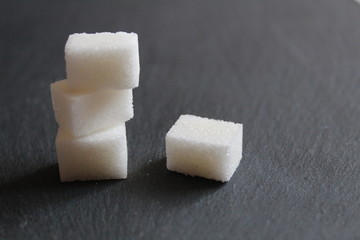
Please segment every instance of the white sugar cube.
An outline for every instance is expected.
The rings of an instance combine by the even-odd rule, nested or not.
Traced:
[[[51,91],[54,111],[56,120],[62,130],[74,136],[81,136],[88,135],[99,130],[108,128],[133,118],[132,89],[116,90],[106,89],[95,91],[71,91],[68,86],[68,80],[62,80],[51,84]]]
[[[66,74],[69,81],[69,86],[73,89],[98,89],[102,88],[123,89],[128,89],[137,87],[139,83],[139,75],[140,71],[138,43],[138,35],[134,33],[119,32],[115,33],[104,32],[91,34],[84,33],[74,34],[70,35],[65,46]]]
[[[127,176],[127,145],[125,124],[123,123],[115,127],[100,131],[85,137],[75,138],[69,135],[60,128],[59,128],[56,139],[56,148],[60,173],[60,178],[62,182],[66,182],[79,180],[83,181],[88,180],[115,179],[125,179]]]
[[[224,182],[229,181],[233,174],[237,168],[242,157],[242,145],[243,129],[242,124],[238,124],[219,120],[208,119],[190,115],[182,115],[172,127],[166,135],[166,145],[167,167],[170,170],[193,176],[199,176]]]

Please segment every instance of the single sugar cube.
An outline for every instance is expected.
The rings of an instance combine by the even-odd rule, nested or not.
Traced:
[[[66,182],[79,180],[83,181],[88,180],[117,179],[123,179],[127,178],[127,145],[125,124],[123,123],[118,126],[101,131],[85,137],[75,138],[63,131],[59,128],[56,139],[56,149],[60,173],[60,178],[62,182]]]
[[[69,80],[69,86],[73,89],[98,89],[102,88],[123,89],[131,89],[137,87],[139,83],[139,75],[140,71],[138,41],[138,35],[134,33],[119,32],[115,33],[104,32],[91,34],[84,33],[74,34],[70,35],[65,46],[66,73]]]
[[[64,132],[77,137],[91,134],[91,133],[117,125],[118,123],[127,121],[133,117],[133,106],[132,102],[133,98],[131,89],[117,90],[106,89],[95,91],[71,91],[68,86],[68,80],[62,80],[51,84],[51,90],[53,106],[56,120]]]
[[[199,176],[224,182],[229,181],[233,174],[237,168],[242,157],[242,147],[243,129],[242,124],[238,124],[224,121],[205,118],[189,115],[182,115],[171,128],[167,134],[165,139],[166,145],[167,167],[170,170],[193,176]]]

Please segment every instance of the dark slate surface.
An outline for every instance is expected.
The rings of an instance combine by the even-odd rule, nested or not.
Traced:
[[[176,1],[0,1],[0,16],[0,239],[360,239],[360,233],[360,17],[360,6],[350,0],[282,0],[202,1],[196,0]],[[129,178],[125,180],[60,183],[56,161],[54,142],[57,127],[53,115],[50,98],[49,83],[65,78],[63,49],[68,35],[75,32],[118,31],[119,30],[139,32],[141,63],[141,86],[134,92],[135,118],[127,124],[129,151]],[[229,183],[223,184],[199,178],[188,177],[167,171],[165,166],[164,135],[179,115],[186,113],[244,123],[244,156],[239,168]]]

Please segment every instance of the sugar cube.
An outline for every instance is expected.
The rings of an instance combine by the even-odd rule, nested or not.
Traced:
[[[63,131],[59,128],[56,139],[56,148],[60,173],[60,178],[62,182],[81,180],[122,179],[127,178],[127,145],[125,124],[120,124],[120,125],[104,130],[100,131],[88,136],[77,138],[75,138]]]
[[[118,90],[106,89],[95,91],[71,91],[68,86],[69,80],[62,80],[51,84],[51,91],[55,118],[62,130],[73,136],[81,136],[88,135],[99,130],[108,128],[112,126],[116,125],[120,122],[125,122],[133,117],[132,94],[132,90],[130,89]]]
[[[193,176],[199,176],[224,182],[229,181],[233,174],[237,168],[242,157],[242,145],[243,129],[242,124],[238,124],[230,122],[199,117],[191,115],[182,115],[171,128],[166,135],[166,145],[167,167],[170,170]]]
[[[115,33],[104,32],[95,34],[79,33],[70,35],[67,41],[65,48],[66,72],[70,88],[75,89],[98,89],[102,88],[123,89],[128,89],[137,87],[139,83],[139,75],[140,71],[138,43],[138,35],[134,33],[119,32]]]

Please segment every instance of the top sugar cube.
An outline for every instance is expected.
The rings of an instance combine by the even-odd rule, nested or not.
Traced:
[[[139,83],[139,74],[140,70],[139,61],[138,38],[136,33],[119,32],[115,33],[104,32],[91,34],[83,33],[69,35],[65,48],[66,71],[69,82],[69,87],[74,90],[84,89],[93,90],[106,88],[117,89],[129,89],[137,87]]]

